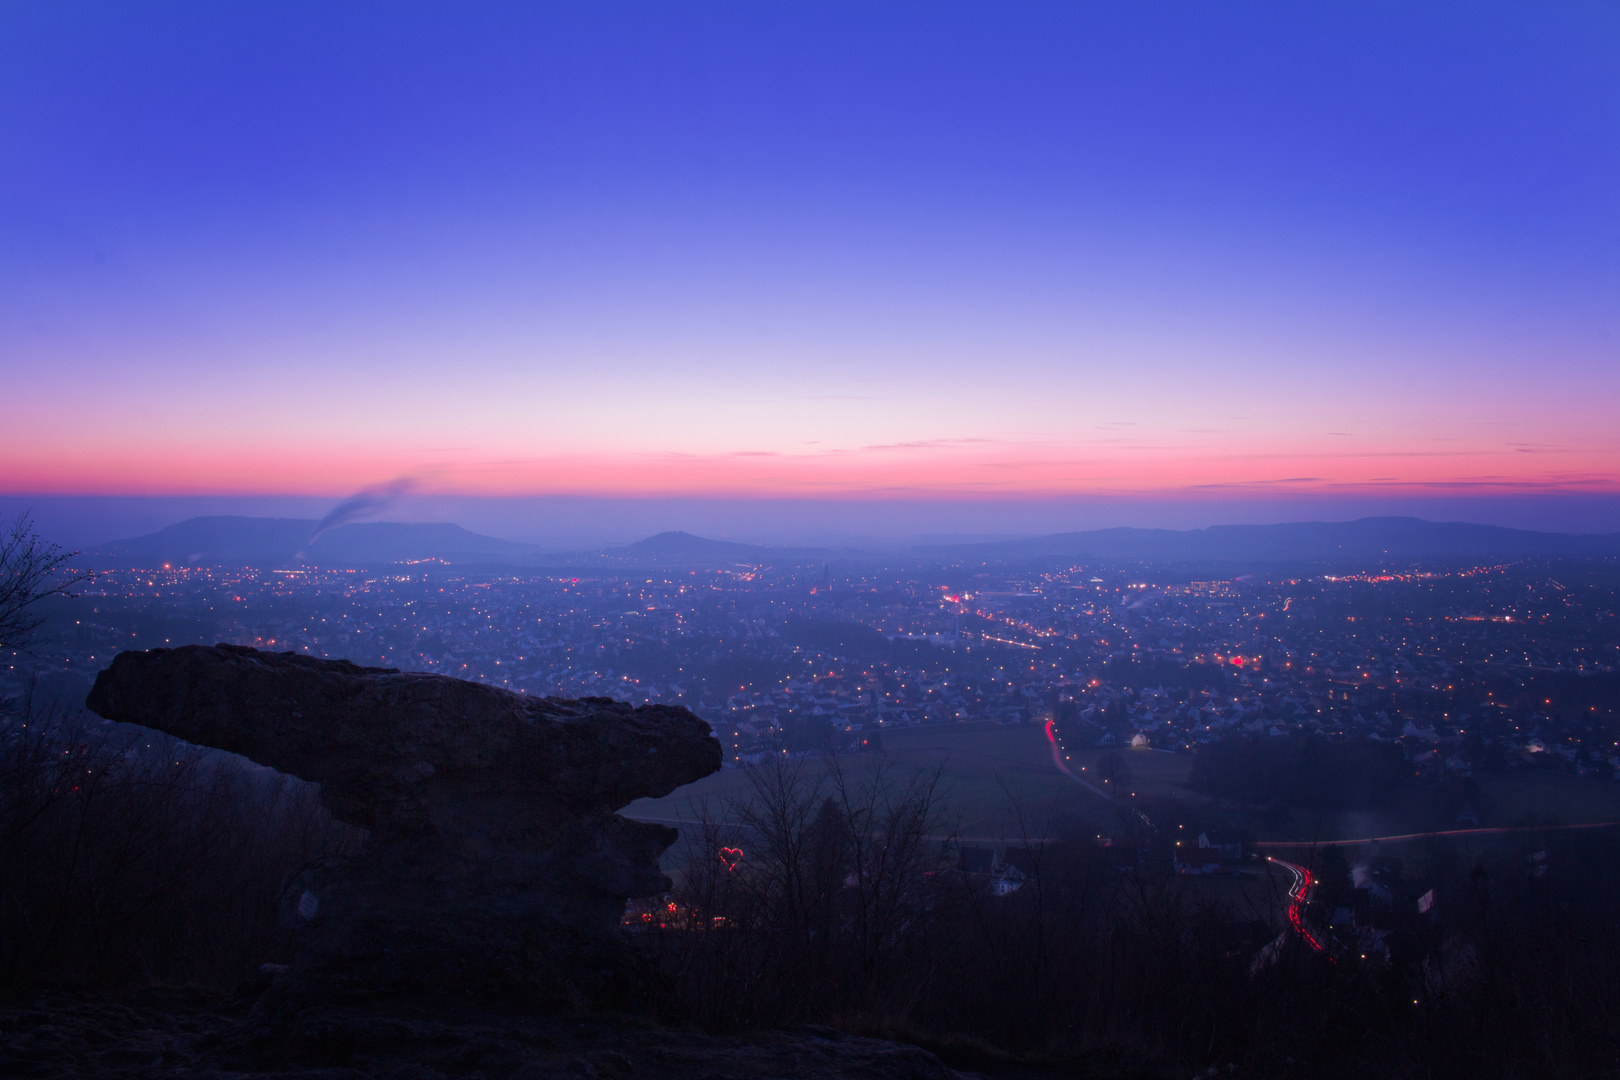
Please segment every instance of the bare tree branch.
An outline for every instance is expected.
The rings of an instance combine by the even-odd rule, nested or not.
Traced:
[[[80,553],[66,550],[40,537],[35,531],[27,512],[17,516],[0,534],[0,651],[27,651],[40,642],[38,632],[44,621],[36,605],[52,596],[72,596],[74,588],[92,578],[92,571],[66,568],[65,563]]]

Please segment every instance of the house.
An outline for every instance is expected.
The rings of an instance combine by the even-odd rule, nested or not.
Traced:
[[[1208,832],[1201,832],[1198,837],[1197,844],[1198,848],[1214,850],[1223,861],[1236,861],[1242,859],[1242,842],[1222,842],[1218,839],[1212,839]]]
[[[1352,883],[1357,891],[1364,890],[1372,905],[1387,908],[1392,906],[1402,873],[1402,861],[1397,858],[1367,856],[1357,861],[1351,868]]]
[[[992,896],[1003,897],[1018,891],[1033,873],[1034,866],[1029,852],[1014,848],[996,848],[964,847],[959,851],[960,869],[966,876],[986,885]]]
[[[1219,850],[1211,847],[1200,847],[1178,846],[1175,852],[1173,866],[1176,873],[1187,875],[1213,875],[1220,866],[1221,858]]]
[[[996,896],[1007,896],[1018,890],[1026,880],[1026,875],[1015,865],[1010,863],[1000,868],[991,881],[991,893]]]

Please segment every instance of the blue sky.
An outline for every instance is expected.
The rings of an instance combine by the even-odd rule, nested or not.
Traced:
[[[1144,500],[1268,499],[1281,508],[1356,497],[1423,507],[1462,497],[1612,498],[1620,484],[1620,294],[1620,10],[1611,5],[1186,5],[907,5],[12,5],[0,12],[0,350],[22,419],[0,439],[0,489],[20,494],[329,497],[402,475],[440,496],[773,499]]]

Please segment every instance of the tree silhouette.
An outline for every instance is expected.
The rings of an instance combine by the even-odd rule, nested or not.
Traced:
[[[27,512],[18,515],[0,537],[0,651],[27,651],[39,643],[38,631],[44,621],[36,605],[51,596],[72,595],[71,590],[91,577],[91,571],[67,569],[64,563],[77,554],[38,537]]]

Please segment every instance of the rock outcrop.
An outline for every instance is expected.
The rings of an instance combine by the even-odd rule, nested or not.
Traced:
[[[605,698],[541,699],[451,678],[221,645],[122,653],[98,677],[86,705],[102,716],[155,729],[199,745],[230,751],[320,786],[322,802],[338,820],[371,830],[364,855],[309,866],[284,895],[283,917],[298,930],[298,959],[280,982],[283,994],[320,997],[398,995],[468,998],[491,996],[541,1007],[628,1005],[645,993],[618,928],[625,900],[668,889],[658,859],[678,835],[666,826],[635,822],[613,813],[640,796],[661,796],[720,768],[721,751],[707,724],[682,707],[631,706]]]
[[[275,1041],[243,1042],[255,1024],[244,1003],[197,1000],[194,995],[147,991],[131,1002],[86,999],[63,993],[34,995],[26,1004],[0,1000],[0,1075],[45,1080],[481,1080],[802,1080],[984,1080],[952,1070],[923,1048],[816,1028],[716,1037],[690,1031],[671,1031],[615,1017],[542,1017],[401,1003],[389,1009],[332,1007],[312,1011]],[[1047,1074],[1001,1068],[999,1080],[1046,1080]]]

